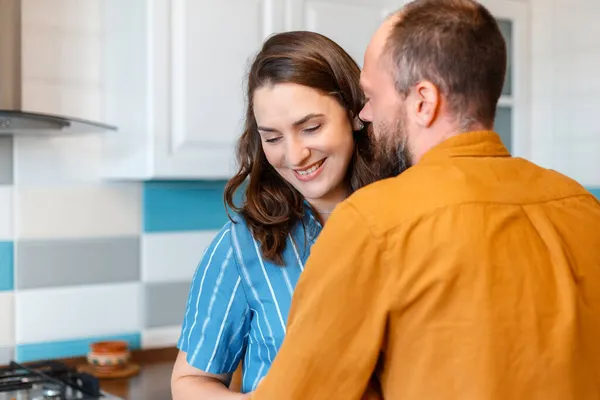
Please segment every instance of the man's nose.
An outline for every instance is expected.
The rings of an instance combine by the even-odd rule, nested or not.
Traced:
[[[368,122],[372,122],[372,111],[370,103],[368,101],[359,113],[359,118],[363,121]]]
[[[310,154],[310,150],[299,140],[292,140],[288,142],[287,151],[287,160],[289,165],[293,167],[302,167],[305,161],[309,158]]]

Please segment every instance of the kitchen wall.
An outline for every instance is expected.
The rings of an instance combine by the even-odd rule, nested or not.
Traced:
[[[189,282],[205,247],[227,218],[222,205],[223,182],[153,182],[105,183],[91,172],[99,169],[99,137],[88,136],[63,138],[1,138],[0,143],[4,170],[13,169],[14,179],[6,173],[0,187],[0,284],[0,364],[10,359],[25,360],[84,354],[90,341],[108,337],[126,338],[134,348],[174,345],[184,310]],[[80,171],[78,179],[65,172],[73,169]],[[12,158],[12,163],[3,162]]]
[[[223,182],[105,182],[102,177],[102,134],[68,136],[0,137],[0,365],[11,359],[26,360],[84,354],[90,341],[111,337],[127,339],[133,348],[174,345],[184,310],[188,286],[199,259],[214,233],[226,220],[222,199]],[[23,100],[24,108],[102,120],[102,95],[101,46],[104,27],[101,18],[101,0],[23,0]]]
[[[531,84],[531,107],[530,111],[532,155],[533,160],[544,166],[555,169],[572,177],[589,187],[600,188],[600,125],[596,119],[600,110],[600,81],[597,77],[600,64],[600,27],[597,22],[600,12],[600,2],[596,0],[518,0],[530,3],[530,23],[531,45],[529,80]]]
[[[107,182],[102,179],[102,137],[94,135],[0,138],[0,364],[12,358],[22,360],[84,354],[90,341],[108,337],[124,338],[137,348],[175,344],[190,279],[205,247],[226,218],[222,205],[222,182]],[[600,4],[594,0],[531,0],[530,111],[532,160],[568,174],[600,194],[600,129],[595,121],[600,95],[600,80],[594,78],[600,61],[600,28],[593,22],[600,14]],[[100,17],[101,0],[24,0],[24,102],[29,108],[102,119],[101,44],[103,27]],[[61,45],[50,51],[51,43]]]

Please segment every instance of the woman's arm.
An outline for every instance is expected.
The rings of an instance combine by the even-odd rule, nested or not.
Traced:
[[[227,374],[217,375],[204,372],[188,364],[185,352],[180,352],[175,363],[171,381],[172,392],[173,400],[201,400],[205,399],[224,400],[240,400],[249,399],[249,395],[232,392],[228,387],[232,374]]]

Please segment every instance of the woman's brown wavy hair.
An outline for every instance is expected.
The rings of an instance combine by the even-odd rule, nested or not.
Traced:
[[[227,183],[224,194],[226,206],[239,214],[246,222],[260,246],[263,257],[279,265],[283,265],[282,254],[285,248],[287,236],[298,222],[302,220],[305,210],[303,196],[290,184],[280,176],[267,160],[262,148],[253,109],[253,94],[257,88],[282,83],[293,83],[309,87],[334,97],[348,112],[349,118],[355,118],[364,104],[364,96],[359,85],[360,69],[354,60],[337,44],[323,35],[306,31],[278,33],[266,41],[252,63],[247,82],[247,107],[244,131],[238,141],[236,154],[239,167],[237,172]],[[367,127],[354,132],[355,149],[346,178],[352,192],[374,181],[375,177],[371,167],[372,163],[371,148]],[[234,194],[245,183],[245,197],[241,206],[234,205]]]

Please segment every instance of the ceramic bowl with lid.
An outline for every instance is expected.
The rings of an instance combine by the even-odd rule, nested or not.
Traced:
[[[103,341],[90,344],[90,351],[87,356],[88,363],[92,365],[97,369],[103,371],[108,371],[121,369],[125,367],[129,361],[131,355],[129,349],[128,343],[125,341]]]

